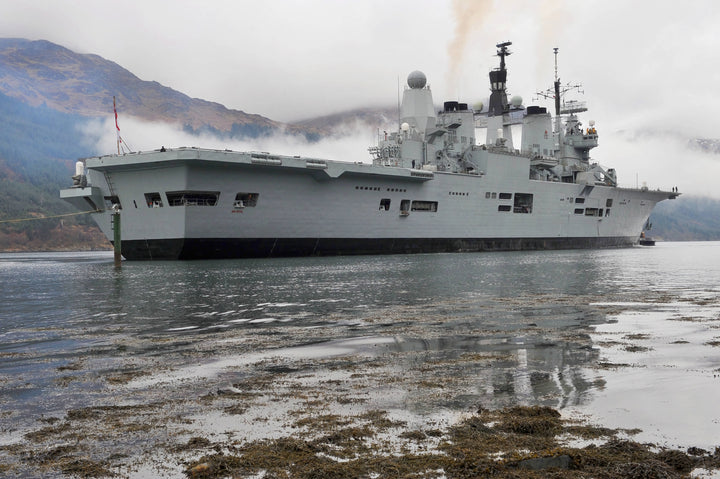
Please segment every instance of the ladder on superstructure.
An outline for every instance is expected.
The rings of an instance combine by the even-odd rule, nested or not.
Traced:
[[[104,175],[110,194],[109,200],[110,198],[112,202],[112,200],[117,199],[117,200],[119,204],[119,199],[116,194],[114,190],[113,184],[109,173],[108,171],[104,171]],[[109,197],[105,197],[106,200]]]

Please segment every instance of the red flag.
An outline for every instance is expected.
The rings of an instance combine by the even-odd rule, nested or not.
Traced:
[[[118,123],[118,117],[116,107],[115,97],[113,97],[113,105],[115,118],[116,128],[119,133],[120,129]]]

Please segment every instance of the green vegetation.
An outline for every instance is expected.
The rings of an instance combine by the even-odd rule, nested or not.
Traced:
[[[0,156],[0,221],[14,219],[48,216],[75,212],[74,207],[59,199],[59,190],[70,184],[70,177],[74,171],[74,163],[77,158],[95,155],[92,147],[83,145],[81,129],[89,118],[58,112],[45,106],[33,107],[0,93]],[[0,251],[19,249],[32,244],[41,249],[48,249],[47,245],[53,243],[54,231],[64,226],[82,225],[87,230],[93,222],[87,217],[79,216],[66,219],[49,219],[10,223],[0,223]]]

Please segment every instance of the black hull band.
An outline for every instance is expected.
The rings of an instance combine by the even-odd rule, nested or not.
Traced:
[[[449,252],[508,251],[531,250],[582,249],[613,247],[625,247],[637,244],[637,237],[587,237],[583,238],[465,238],[461,239],[443,238],[375,238],[371,239],[349,238],[258,238],[254,239],[232,238],[187,238],[159,240],[127,240],[122,242],[122,255],[128,260],[178,260],[281,257],[384,254],[403,254]]]

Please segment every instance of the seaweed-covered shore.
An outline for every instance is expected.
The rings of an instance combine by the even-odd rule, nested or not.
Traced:
[[[620,331],[600,344],[592,339],[597,326],[626,311],[656,310],[659,305],[672,305],[668,320],[702,325],[711,337],[718,324],[716,296],[691,301],[664,293],[645,295],[643,305],[619,303],[593,304],[590,297],[541,296],[483,299],[484,314],[501,316],[505,322],[494,329],[471,320],[478,312],[471,300],[436,301],[434,305],[396,306],[354,318],[332,317],[322,324],[272,325],[214,331],[139,335],[89,328],[73,333],[76,338],[96,345],[53,365],[53,389],[34,416],[2,408],[3,440],[0,446],[0,474],[7,477],[194,477],[201,478],[246,477],[286,478],[399,477],[457,478],[476,477],[617,477],[640,478],[719,477],[720,449],[690,446],[680,448],[637,440],[637,428],[613,428],[567,412],[569,407],[603,387],[607,371],[642,367],[640,362],[614,363],[607,353],[615,348],[640,359],[658,346],[684,347],[660,337],[654,344],[650,333]],[[683,304],[705,308],[709,316],[689,315]]]

